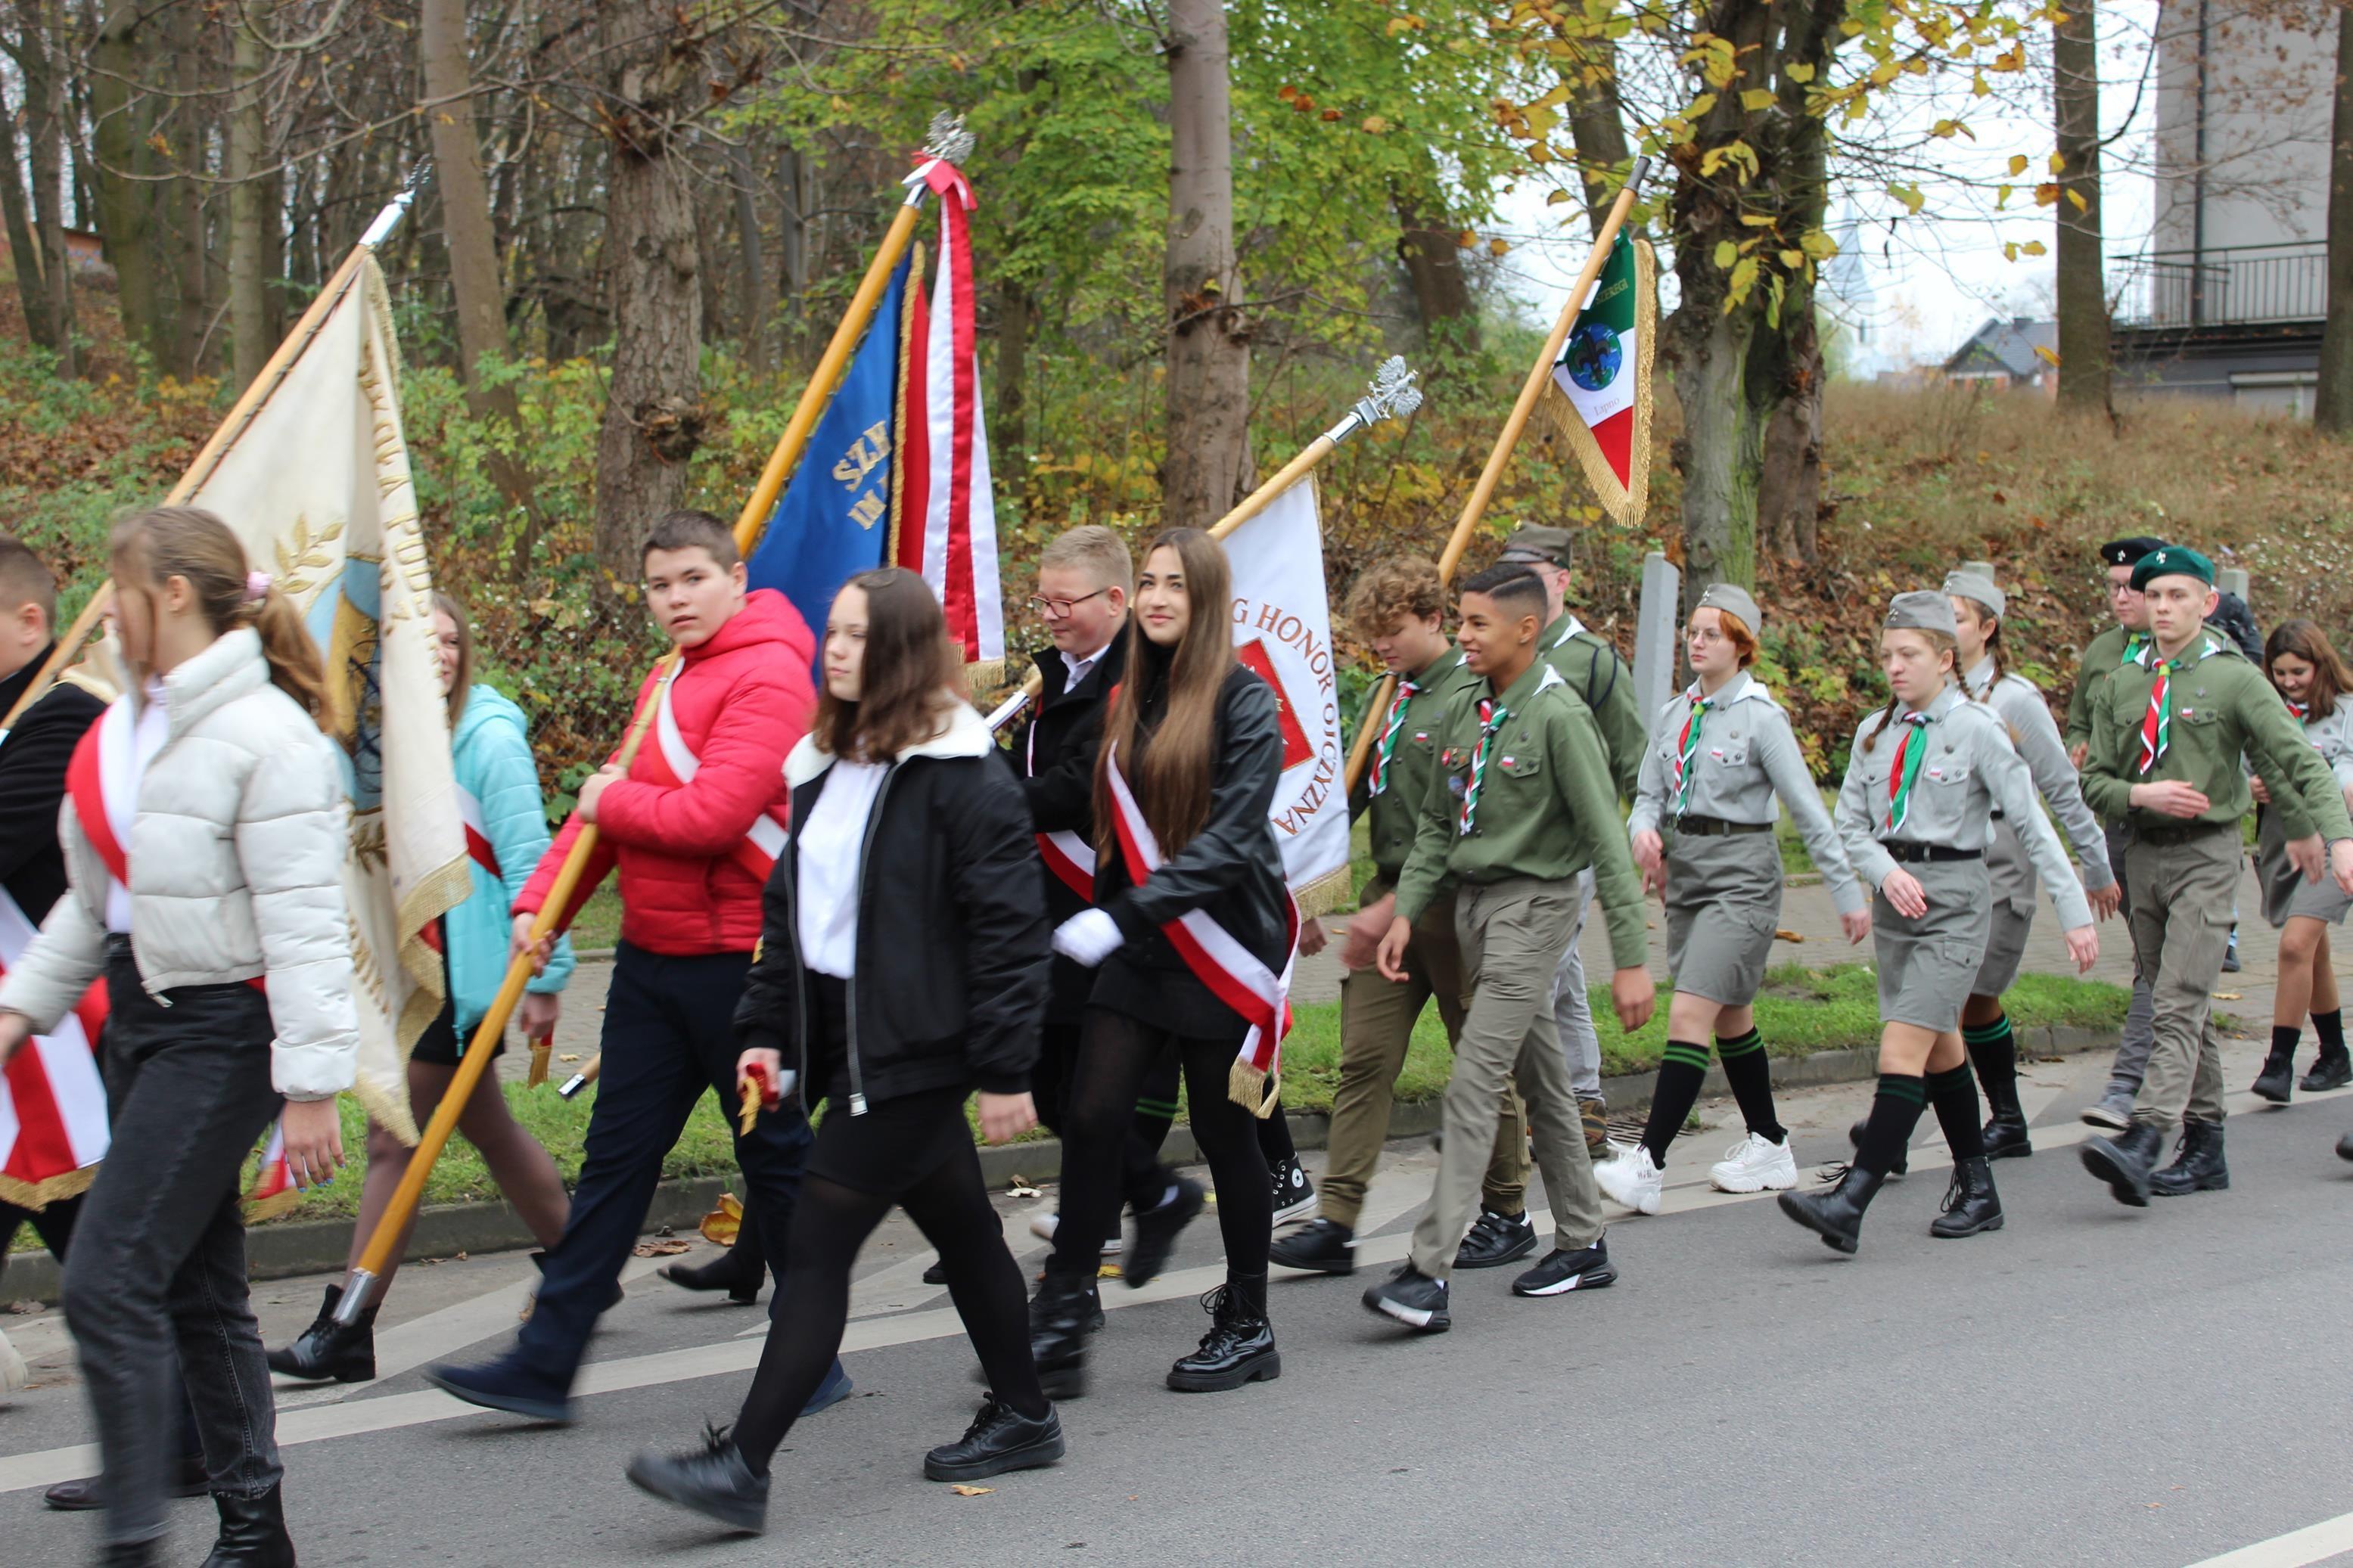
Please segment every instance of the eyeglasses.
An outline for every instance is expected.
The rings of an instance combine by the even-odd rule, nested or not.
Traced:
[[[2106,591],[2111,598],[2132,596],[2140,596],[2144,590],[2133,586],[2128,580],[2121,583],[2111,580],[2106,584]]]
[[[1032,596],[1027,602],[1032,611],[1041,616],[1055,618],[1068,618],[1078,605],[1110,592],[1108,586],[1075,598]]]

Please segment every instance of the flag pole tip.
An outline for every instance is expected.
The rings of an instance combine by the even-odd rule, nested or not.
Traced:
[[[976,138],[966,128],[962,115],[943,109],[934,114],[929,124],[923,147],[925,156],[959,166],[968,160],[976,146]]]

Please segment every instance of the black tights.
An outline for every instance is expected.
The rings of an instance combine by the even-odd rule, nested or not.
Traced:
[[[1111,1234],[1121,1201],[1120,1150],[1147,1073],[1165,1052],[1176,1051],[1185,1070],[1191,1130],[1209,1164],[1218,1193],[1218,1214],[1229,1270],[1241,1275],[1264,1274],[1271,1230],[1271,1187],[1255,1117],[1229,1099],[1227,1081],[1241,1041],[1179,1037],[1106,1009],[1090,1008],[1085,1016],[1083,1041],[1069,1083],[1060,1209],[1053,1262],[1058,1273],[1095,1275],[1097,1239]]]
[[[765,1473],[771,1457],[826,1376],[840,1346],[847,1321],[850,1268],[861,1246],[894,1204],[902,1206],[946,1266],[949,1291],[997,1398],[1029,1417],[1042,1417],[1048,1409],[1029,1352],[1026,1294],[1020,1271],[1003,1242],[1001,1222],[988,1199],[975,1150],[967,1141],[935,1170],[894,1196],[864,1194],[816,1175],[804,1176],[793,1217],[789,1258],[760,1363],[733,1430],[734,1443],[755,1473]]]

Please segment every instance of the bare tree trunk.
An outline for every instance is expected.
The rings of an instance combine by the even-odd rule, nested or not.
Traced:
[[[2104,279],[2096,44],[2094,0],[2063,0],[2067,8],[2053,23],[2053,93],[2057,153],[2061,161],[2056,220],[2055,286],[2059,363],[2057,395],[2062,407],[2111,414],[2110,331]]]
[[[2353,431],[2353,8],[2338,11],[2336,76],[2327,216],[2327,303],[2320,355],[2315,424],[2320,429],[2338,436]]]
[[[1427,212],[1422,201],[1401,183],[1392,182],[1391,201],[1400,226],[1397,251],[1407,270],[1426,342],[1475,351],[1480,342],[1477,320],[1461,261],[1460,229],[1445,221],[1445,214]],[[1430,174],[1434,184],[1437,173],[1433,165]]]
[[[607,404],[598,450],[596,547],[599,561],[620,581],[633,581],[640,569],[639,542],[648,525],[680,502],[690,458],[701,443],[706,414],[700,398],[699,357],[702,330],[702,304],[694,208],[672,120],[694,103],[705,79],[694,50],[672,48],[671,28],[684,28],[680,12],[649,0],[598,0],[598,24],[610,63],[606,115],[611,151],[604,251],[616,334]]]
[[[67,97],[61,32],[54,7],[38,0],[19,0],[21,29],[15,55],[26,92],[26,149],[35,242],[37,247],[46,324],[59,374],[75,377],[79,372],[72,289],[72,263],[66,236],[65,125]]]
[[[1169,329],[1166,383],[1167,449],[1163,469],[1163,520],[1167,525],[1207,527],[1247,491],[1251,475],[1248,426],[1250,331],[1240,307],[1242,292],[1233,231],[1228,32],[1222,0],[1169,0],[1170,34],[1166,47],[1171,98],[1170,224],[1164,264],[1164,292]]]
[[[996,342],[996,379],[989,409],[992,429],[992,470],[1010,480],[1017,492],[1025,485],[1029,470],[1027,397],[1029,341],[1036,317],[1036,302],[1026,280],[1008,271],[1000,276]]]
[[[16,117],[9,105],[5,82],[0,82],[0,216],[5,222],[14,272],[30,341],[38,348],[55,349],[57,333],[49,312],[49,299],[39,249],[33,233],[16,142]]]
[[[266,182],[259,176],[265,142],[265,110],[259,87],[267,54],[248,18],[240,15],[231,22],[232,102],[228,119],[227,157],[225,174],[228,183],[228,278],[232,341],[232,371],[235,385],[241,390],[260,374],[270,352],[265,279],[265,244],[261,229],[269,218]]]
[[[143,345],[158,368],[172,368],[177,349],[173,328],[161,306],[155,263],[154,187],[136,177],[151,161],[146,141],[153,120],[144,94],[133,94],[132,84],[145,80],[144,65],[156,53],[141,26],[146,14],[137,0],[111,0],[92,47],[90,89],[95,155],[94,193],[107,257],[116,274],[119,310],[125,336]]]
[[[179,330],[179,342],[174,363],[182,374],[201,374],[203,352],[213,321],[206,205],[199,181],[192,175],[206,173],[209,156],[206,134],[200,125],[182,132],[181,163],[189,173],[165,188],[174,209]],[[195,25],[197,6],[172,5],[164,10],[167,44],[175,65],[174,88],[184,103],[194,104],[204,85]]]
[[[1764,431],[1757,490],[1758,530],[1772,552],[1812,563],[1817,558],[1818,521],[1821,490],[1823,366],[1817,323],[1810,300],[1787,301],[1777,342],[1761,347],[1781,392]]]
[[[1614,44],[1606,37],[1579,41],[1586,66],[1595,73],[1595,79],[1574,90],[1567,107],[1584,192],[1590,232],[1598,237],[1620,185],[1614,171],[1630,164],[1631,154],[1626,136],[1616,71]]]
[[[757,198],[757,183],[749,153],[739,145],[731,156],[735,190],[735,218],[740,252],[738,306],[742,318],[742,340],[747,370],[756,377],[765,377],[773,371],[770,322],[776,297],[769,277]]]

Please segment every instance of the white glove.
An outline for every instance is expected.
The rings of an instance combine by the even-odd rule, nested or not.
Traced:
[[[1091,909],[1072,917],[1057,929],[1051,941],[1054,951],[1086,968],[1096,967],[1124,943],[1125,937],[1111,916],[1101,910]]]

